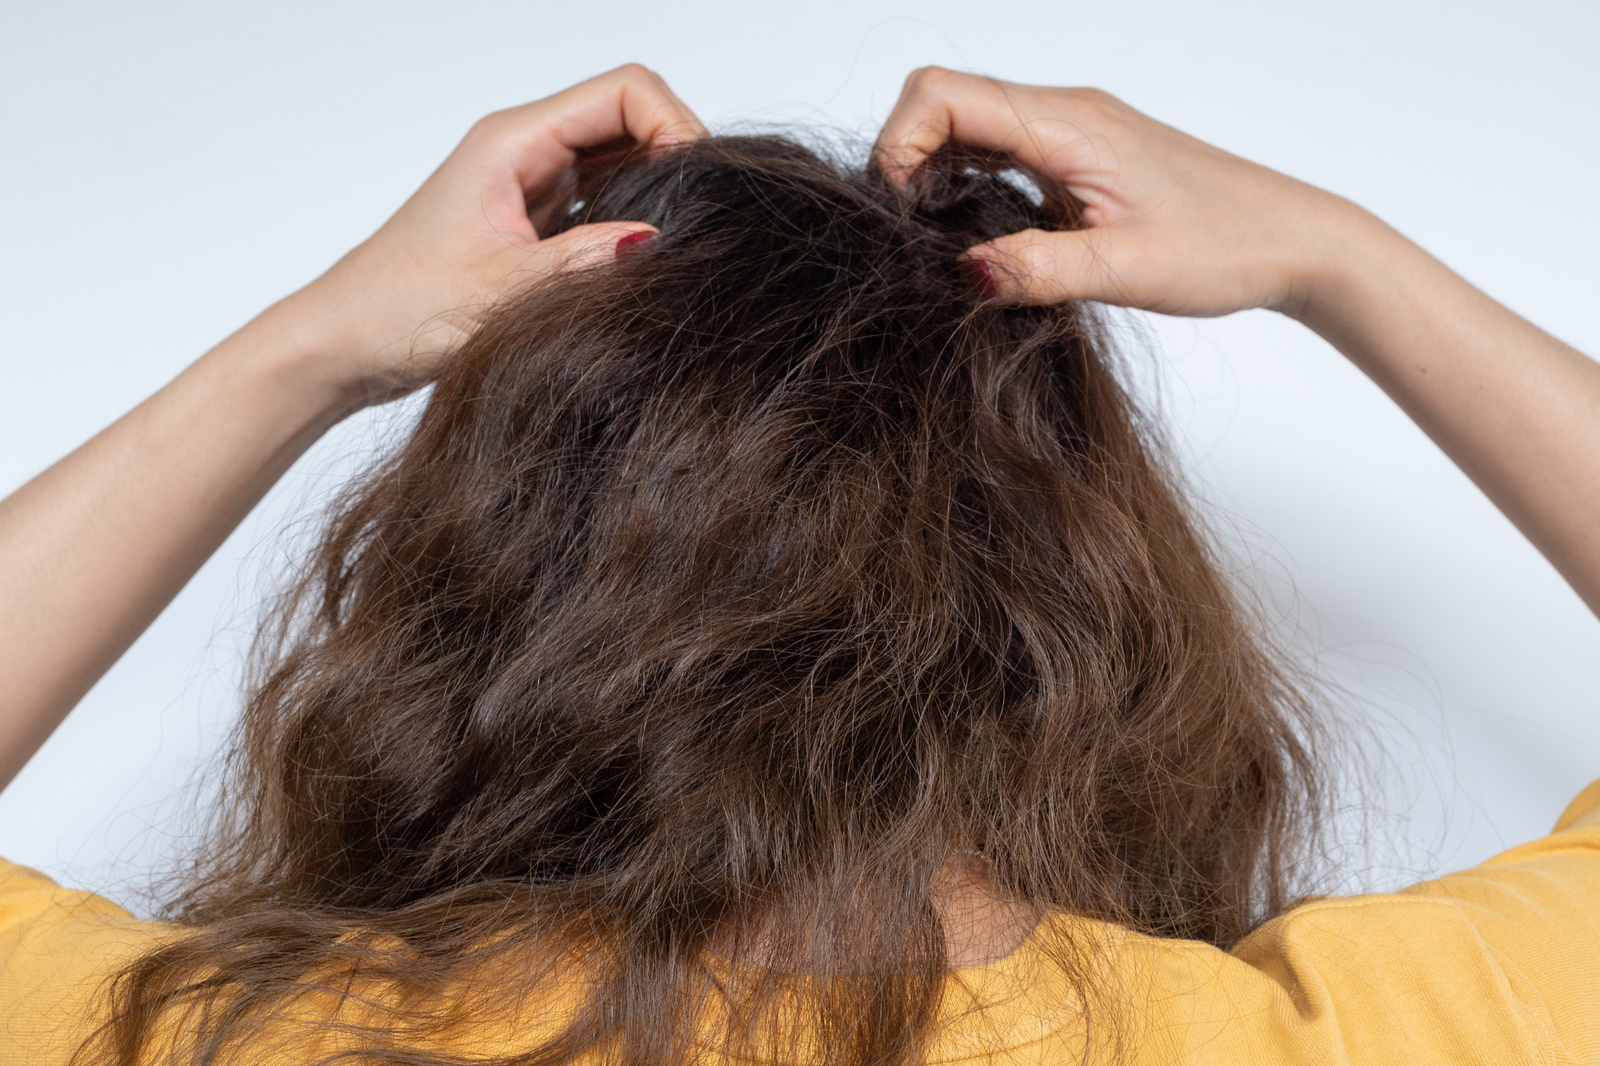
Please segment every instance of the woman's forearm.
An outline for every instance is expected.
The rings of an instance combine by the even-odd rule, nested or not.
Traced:
[[[480,119],[447,159],[379,230],[308,287],[264,313],[122,419],[0,504],[0,787],[12,778],[76,702],[132,643],[303,450],[349,409],[395,397],[426,384],[474,327],[479,311],[547,275],[615,257],[619,241],[654,227],[625,221],[579,225],[544,240],[527,215],[527,205],[564,180],[580,150],[626,138],[645,146],[699,137],[705,128],[652,71],[631,63],[547,98]]]
[[[317,384],[307,338],[298,334],[291,314],[280,305],[235,334],[125,416],[0,503],[0,788],[11,780],[74,705],[142,632],[299,455],[350,406],[350,398],[331,384]]]
[[[986,263],[998,298],[1045,305],[1080,298],[1178,315],[1221,315],[1247,308],[1274,307],[1305,321],[1373,377],[1531,539],[1593,610],[1600,614],[1600,366],[1490,300],[1370,214],[1330,194],[1198,141],[1097,90],[1023,85],[931,67],[913,73],[877,141],[878,160],[892,180],[902,181],[947,140],[1010,153],[1039,172],[1060,181],[1084,204],[1080,227],[1062,230],[1027,230],[975,245],[967,254]]]
[[[1359,208],[1342,204],[1330,232],[1325,259],[1310,274],[1295,303],[1285,309],[1322,335],[1375,380],[1433,439],[1545,555],[1593,611],[1600,615],[1600,365],[1493,301],[1408,240]]]

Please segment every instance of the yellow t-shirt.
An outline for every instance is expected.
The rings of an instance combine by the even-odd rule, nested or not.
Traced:
[[[1390,894],[1324,899],[1294,908],[1226,952],[1203,944],[1106,931],[1118,988],[1133,993],[1135,1022],[1124,1050],[1136,1064],[1372,1063],[1441,1064],[1600,1063],[1600,785],[1597,780],[1574,801],[1549,837],[1508,851],[1475,868]],[[65,1063],[91,1024],[90,1003],[105,975],[174,927],[136,919],[101,896],[63,889],[38,872],[0,861],[0,1063],[50,1066]],[[1083,1047],[1079,1018],[1053,969],[1040,963],[1037,934],[1004,961],[957,972],[963,988],[992,1005],[949,1026],[930,1053],[931,1062],[1028,1066],[1077,1062]],[[491,1054],[501,1038],[478,1033],[472,1051]],[[299,1055],[271,1053],[261,1063],[286,1066]]]

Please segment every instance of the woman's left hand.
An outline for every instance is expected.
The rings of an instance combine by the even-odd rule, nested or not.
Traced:
[[[311,341],[306,347],[319,353],[306,369],[360,405],[390,399],[425,384],[471,332],[484,311],[505,294],[556,268],[611,256],[619,238],[651,227],[643,223],[611,222],[576,227],[552,239],[542,240],[528,209],[567,175],[580,149],[627,137],[656,148],[704,135],[704,127],[658,75],[640,65],[630,63],[547,98],[487,116],[476,123],[454,151],[387,223],[318,279],[273,310],[291,314],[293,322],[279,322]]]

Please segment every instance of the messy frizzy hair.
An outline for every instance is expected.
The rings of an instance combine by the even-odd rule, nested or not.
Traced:
[[[440,376],[409,439],[341,498],[307,568],[267,623],[214,827],[168,914],[183,928],[124,967],[107,986],[107,1021],[80,1051],[81,1062],[215,1064],[280,1043],[300,1061],[667,1066],[737,1055],[842,1066],[912,1066],[937,1038],[951,971],[935,891],[952,862],[974,864],[1007,899],[1153,935],[1230,945],[1289,900],[1320,787],[1305,702],[1218,566],[1148,425],[1129,398],[1091,308],[1004,306],[975,285],[960,256],[972,243],[1031,227],[1073,227],[1080,207],[1064,190],[1000,157],[944,151],[902,191],[874,171],[778,137],[713,137],[654,156],[618,147],[584,159],[575,188],[549,210],[559,226],[623,218],[656,224],[660,236],[623,259],[538,283],[495,309]],[[1098,1009],[1089,947],[1066,936],[1049,948],[1087,1013]]]

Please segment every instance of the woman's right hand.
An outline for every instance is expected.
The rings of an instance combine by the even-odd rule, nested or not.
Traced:
[[[490,115],[477,122],[447,159],[380,229],[315,281],[269,312],[273,332],[305,338],[319,351],[310,368],[358,403],[388,399],[423,385],[475,329],[482,314],[507,294],[550,272],[610,257],[620,238],[654,228],[638,222],[610,222],[578,226],[546,239],[537,207],[558,189],[583,149],[626,138],[655,149],[706,135],[704,125],[655,72],[631,63],[585,81],[549,97]]]
[[[1258,306],[1295,313],[1337,235],[1339,220],[1359,211],[1336,196],[1230,154],[1147,117],[1111,95],[1094,89],[1035,87],[928,66],[912,73],[874,149],[889,179],[903,184],[922,161],[948,141],[1006,152],[1041,174],[1059,180],[1086,205],[1082,229],[1068,231],[1027,230],[974,247],[970,255],[991,264],[1001,299],[1042,305],[1081,299],[1177,315],[1216,316]]]
[[[300,453],[332,423],[358,405],[391,398],[427,383],[498,300],[539,278],[614,255],[620,239],[654,227],[638,222],[596,223],[547,237],[529,204],[560,202],[559,191],[580,150],[626,137],[653,147],[700,136],[705,128],[656,74],[630,64],[541,100],[483,118],[392,218],[317,280],[268,309],[123,418],[0,503],[0,788],[18,771],[73,705],[147,626]]]

